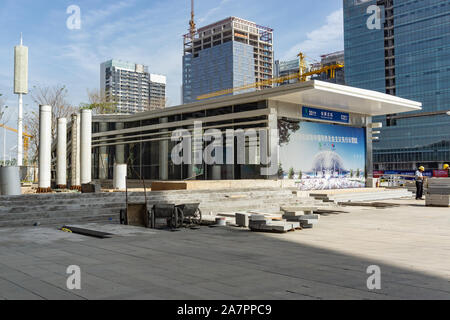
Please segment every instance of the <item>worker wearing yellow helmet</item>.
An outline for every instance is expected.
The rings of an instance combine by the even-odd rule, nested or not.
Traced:
[[[416,188],[416,200],[423,200],[423,191],[424,177],[423,173],[425,170],[426,169],[422,166],[420,166],[416,172],[415,174]]]
[[[444,164],[443,169],[444,171],[445,169],[448,173],[448,177],[450,177],[450,168],[449,164]]]

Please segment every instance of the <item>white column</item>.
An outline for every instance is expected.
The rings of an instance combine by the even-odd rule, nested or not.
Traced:
[[[108,177],[108,155],[107,148],[106,146],[102,146],[100,147],[99,148],[99,179],[102,180],[106,180]],[[104,122],[100,122],[102,123],[99,123],[99,131],[102,132],[106,132],[108,128],[108,124]]]
[[[80,187],[81,187],[81,115],[77,113],[76,118],[76,147],[76,151],[77,149],[76,156],[76,174],[75,179],[76,183],[75,186]]]
[[[57,180],[56,183],[58,188],[67,188],[67,118],[58,118],[57,133],[57,177],[56,175]]]
[[[18,97],[19,101],[18,116],[18,129],[17,160],[17,165],[22,167],[23,163],[23,113],[23,95],[19,93]]]
[[[163,140],[159,142],[159,170],[160,180],[168,180],[168,165],[169,159],[168,155],[169,149],[169,141],[167,140]],[[168,122],[168,118],[161,118],[159,123],[166,123]],[[161,132],[166,132],[169,130],[165,129],[162,129]]]
[[[125,158],[124,153],[125,155],[124,149],[125,151],[125,147],[122,143],[122,145],[116,145],[115,162],[117,164],[125,164]],[[116,130],[123,130],[124,128],[124,123],[116,123]],[[119,137],[121,137],[121,135],[116,136]],[[120,140],[117,140],[117,142],[120,142]]]
[[[80,185],[80,114],[72,114],[72,124],[71,147],[71,189],[77,189]]]
[[[80,146],[81,168],[81,184],[86,184],[92,181],[91,169],[92,161],[92,110],[86,109],[81,109],[81,119],[80,142]]]
[[[52,110],[51,106],[45,105],[41,105],[39,108],[39,188],[38,192],[45,192],[50,190],[51,184],[51,147],[52,139],[51,135],[52,115]]]
[[[212,168],[212,180],[221,180],[221,165],[214,165],[210,168]]]

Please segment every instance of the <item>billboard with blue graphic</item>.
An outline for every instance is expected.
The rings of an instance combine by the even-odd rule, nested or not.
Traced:
[[[322,123],[302,121],[295,125],[290,125],[291,130],[285,130],[280,142],[280,174],[285,178],[297,179],[301,190],[319,190],[345,188],[357,188],[365,186],[366,147],[365,131],[363,128],[359,128]]]

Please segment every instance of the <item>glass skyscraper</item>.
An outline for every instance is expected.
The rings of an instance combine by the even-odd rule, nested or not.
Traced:
[[[254,84],[273,77],[273,51],[272,42],[273,30],[236,17],[231,17],[198,29],[193,39],[191,34],[184,35],[183,73],[183,103],[195,102],[199,97],[203,95]],[[270,87],[266,85],[260,85],[252,88],[233,92],[235,95],[258,89]]]
[[[374,143],[374,161],[376,170],[411,170],[422,164],[429,169],[440,169],[442,164],[450,161],[450,116],[445,115],[450,109],[450,0],[344,0],[344,15],[346,83],[351,86],[374,90],[422,102],[423,110],[414,114],[394,115],[373,119],[383,123],[379,141]],[[378,18],[381,22],[378,29],[376,22]],[[378,5],[379,13],[373,9]]]

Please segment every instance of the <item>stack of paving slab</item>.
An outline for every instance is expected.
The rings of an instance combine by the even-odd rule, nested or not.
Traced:
[[[426,205],[429,206],[446,207],[450,207],[450,178],[436,178],[428,180],[428,189],[426,197]]]
[[[314,214],[314,211],[318,210],[318,207],[296,206],[294,207],[282,207],[280,208],[283,213],[282,218],[287,220],[289,222],[298,222],[303,229],[311,228],[319,222],[320,217],[318,214]]]
[[[283,219],[281,220],[274,220],[270,217],[264,214],[252,214],[249,218],[249,226],[250,230],[260,232],[270,232],[285,233],[290,231],[294,231],[300,229],[300,222],[290,222]]]
[[[325,202],[344,203],[351,202],[361,202],[374,201],[394,199],[409,198],[413,197],[413,193],[406,189],[400,188],[398,189],[380,189],[380,191],[360,192],[348,192],[338,193],[336,194],[323,192],[317,193],[311,193],[310,196],[316,199],[321,200]]]

